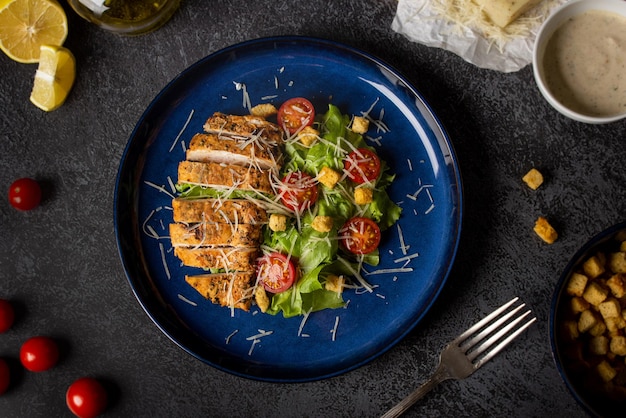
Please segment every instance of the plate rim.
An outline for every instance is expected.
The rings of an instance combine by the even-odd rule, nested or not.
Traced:
[[[396,69],[383,60],[358,48],[335,41],[321,38],[305,36],[272,36],[248,40],[224,47],[200,59],[180,72],[165,85],[154,97],[138,119],[128,139],[121,157],[116,177],[114,192],[113,217],[118,254],[128,283],[135,297],[144,311],[161,332],[179,347],[200,361],[226,373],[254,380],[281,383],[295,383],[315,381],[337,376],[359,368],[384,354],[406,337],[423,319],[441,293],[450,275],[459,248],[464,215],[464,192],[459,162],[450,136],[429,104],[418,90]],[[122,175],[127,171],[128,156],[137,141],[133,140],[161,98],[170,91],[172,87],[189,73],[208,62],[234,51],[240,50],[267,43],[283,43],[317,45],[322,45],[327,48],[343,51],[362,58],[392,74],[410,93],[411,97],[418,101],[429,113],[423,115],[441,147],[441,140],[450,154],[445,156],[451,163],[447,170],[453,174],[454,186],[454,227],[450,229],[454,234],[454,240],[450,248],[449,256],[445,260],[447,265],[441,269],[443,273],[435,291],[429,294],[428,302],[424,306],[420,315],[411,323],[406,325],[406,329],[375,353],[334,371],[302,377],[278,378],[249,373],[241,370],[236,370],[202,356],[187,345],[184,336],[167,328],[168,324],[162,323],[161,313],[153,312],[150,307],[154,302],[146,301],[138,288],[140,283],[142,288],[151,284],[141,283],[139,278],[132,277],[128,263],[130,258],[123,249],[125,240],[119,230],[121,190],[124,183]],[[137,227],[140,221],[135,218],[134,223]],[[138,259],[145,261],[141,254]],[[144,271],[148,273],[146,265]]]

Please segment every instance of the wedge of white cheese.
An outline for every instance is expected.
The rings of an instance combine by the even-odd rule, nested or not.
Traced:
[[[524,13],[540,3],[543,0],[472,0],[483,9],[482,10],[490,20],[497,25],[503,28],[515,20]]]

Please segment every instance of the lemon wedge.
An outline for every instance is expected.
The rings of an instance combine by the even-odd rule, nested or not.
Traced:
[[[48,112],[56,109],[64,103],[74,83],[76,71],[76,65],[74,56],[67,48],[49,45],[42,45],[40,48],[40,55],[39,66],[35,75],[33,87],[30,98],[31,102],[41,109]]]
[[[35,63],[39,61],[40,45],[62,45],[67,36],[68,30],[67,17],[62,7],[54,0],[0,0],[0,47],[11,59],[23,63]]]

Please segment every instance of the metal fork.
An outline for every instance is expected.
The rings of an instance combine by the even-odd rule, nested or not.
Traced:
[[[530,309],[522,313],[519,312],[526,306],[524,303],[505,312],[520,299],[517,296],[478,322],[449,343],[441,353],[437,369],[429,379],[383,415],[383,418],[397,417],[406,411],[415,403],[441,382],[450,379],[463,379],[469,376],[498,353],[537,319],[533,316],[526,318],[532,313]]]

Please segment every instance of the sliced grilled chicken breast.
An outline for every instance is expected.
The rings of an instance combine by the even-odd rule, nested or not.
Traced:
[[[266,211],[252,201],[241,199],[193,199],[175,198],[172,202],[174,222],[192,223],[205,222],[214,223],[223,222],[233,224],[262,224],[267,223],[268,219]]]
[[[216,248],[202,247],[174,247],[174,253],[181,261],[186,266],[208,269],[223,269],[228,272],[245,271],[251,271],[255,269],[256,262],[261,250],[257,247],[220,247]]]
[[[186,153],[186,159],[190,161],[208,162],[212,162],[256,167],[260,169],[268,169],[279,170],[282,165],[282,154],[278,146],[269,144],[263,137],[243,138],[219,136],[215,134],[198,133],[191,140]]]
[[[249,311],[252,301],[255,279],[254,272],[248,272],[208,274],[189,276],[185,276],[185,281],[190,285],[204,297],[214,303],[226,307],[234,307],[245,311]]]
[[[218,246],[245,247],[260,246],[262,225],[244,224],[212,223],[205,222],[189,225],[178,223],[170,224],[169,228],[171,241],[173,247],[185,246],[192,247],[214,247]]]
[[[283,134],[279,126],[258,116],[248,115],[229,115],[218,112],[216,112],[206,121],[203,127],[206,132],[210,133],[214,133],[220,136],[227,136],[250,137],[252,136],[263,137],[277,145],[283,144]]]
[[[178,182],[204,186],[222,190],[229,189],[254,190],[263,193],[272,194],[273,192],[270,181],[270,172],[266,170],[260,170],[253,167],[244,167],[236,165],[228,165],[224,164],[186,161],[182,161],[178,167]]]

